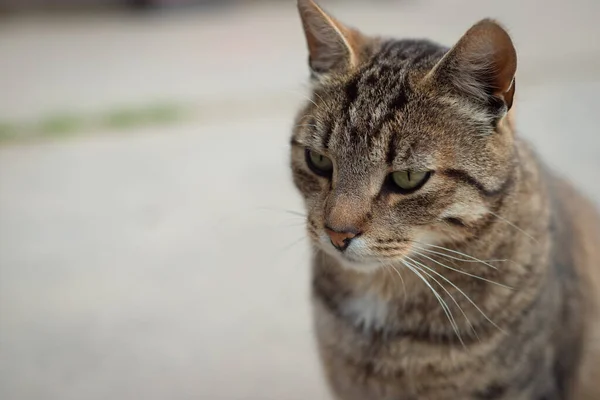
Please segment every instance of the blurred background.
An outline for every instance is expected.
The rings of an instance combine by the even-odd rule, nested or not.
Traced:
[[[0,0],[0,398],[5,400],[158,399],[212,399],[300,400],[328,399],[313,346],[308,295],[308,248],[303,234],[302,206],[291,184],[287,164],[289,135],[295,110],[305,100],[308,71],[304,39],[293,0]],[[321,4],[340,19],[369,33],[409,37],[428,37],[451,46],[478,18],[495,17],[508,26],[518,50],[517,123],[521,134],[533,141],[547,162],[599,202],[600,132],[597,125],[600,102],[600,3],[596,0],[505,0],[501,2],[425,0],[353,1],[322,0]]]

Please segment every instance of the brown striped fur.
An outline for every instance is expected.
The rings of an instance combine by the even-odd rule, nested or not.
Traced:
[[[527,143],[516,137],[510,112],[515,88],[516,54],[509,36],[495,21],[483,20],[470,29],[451,50],[426,40],[397,40],[368,37],[330,17],[311,0],[297,1],[309,46],[313,96],[298,115],[292,138],[291,163],[295,183],[305,200],[308,232],[315,251],[313,263],[313,293],[316,336],[324,369],[335,397],[341,400],[453,400],[457,399],[554,400],[600,400],[600,322],[598,316],[600,285],[600,222],[592,205],[542,164]],[[404,170],[431,171],[431,178],[415,193],[402,194],[390,189],[389,173]],[[327,156],[334,165],[331,177],[317,175],[307,164],[307,149]],[[352,232],[357,235],[342,252],[331,245],[325,227],[331,232]]]

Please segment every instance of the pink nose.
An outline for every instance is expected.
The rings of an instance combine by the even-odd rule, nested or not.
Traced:
[[[329,228],[324,228],[329,237],[334,247],[341,251],[345,250],[349,245],[352,239],[358,235],[352,232],[338,232],[333,230]]]

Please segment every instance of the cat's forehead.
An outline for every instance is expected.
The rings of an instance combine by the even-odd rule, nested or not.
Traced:
[[[368,95],[361,99],[357,99],[350,104],[338,104],[337,107],[318,117],[317,126],[321,128],[319,139],[323,148],[340,156],[368,159],[372,162],[391,161],[391,159],[408,157],[409,153],[431,152],[444,141],[445,123],[444,110],[427,99],[422,98],[407,85],[399,84],[392,93],[370,99]]]
[[[459,140],[458,136],[468,131],[471,115],[462,118],[456,106],[438,94],[427,91],[420,86],[419,82],[445,53],[448,49],[428,41],[404,40],[383,42],[368,62],[352,73],[315,87],[313,100],[308,113],[310,117],[304,135],[305,142],[314,148],[323,150],[337,158],[372,164],[388,163],[405,160],[412,156],[420,160],[435,158],[436,153],[443,152]]]
[[[411,96],[411,80],[431,69],[435,64],[445,53],[447,49],[432,42],[421,40],[390,40],[381,42],[370,59],[350,75],[323,87],[321,91],[323,95],[332,95],[334,101],[339,102],[342,108],[360,112],[363,108],[380,110],[391,103],[400,106]]]

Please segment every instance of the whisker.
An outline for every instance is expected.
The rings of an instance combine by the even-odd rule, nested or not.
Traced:
[[[454,297],[452,295],[437,279],[427,272],[415,265],[410,264],[414,267],[418,269],[430,278],[442,288],[451,299],[457,307],[464,317],[467,322],[467,323],[477,339],[480,340],[480,339],[475,329],[465,312]]]
[[[308,238],[304,235],[303,234],[300,238],[285,246],[280,250],[283,253],[298,244],[302,241]]]
[[[488,213],[503,221],[523,234],[532,240],[537,243],[539,243],[537,239],[535,238],[530,234],[515,224],[503,217],[491,211],[487,211],[490,212]]]
[[[271,255],[268,260],[269,264],[275,263],[279,263],[284,255],[293,248],[298,245],[303,241],[308,239],[307,235],[301,235],[299,238],[288,244],[280,248],[275,249],[275,250]],[[300,261],[304,260],[304,257],[297,257]]]
[[[405,309],[406,308],[407,294],[405,283],[405,282],[399,270],[391,264],[386,265],[391,269],[395,271],[398,275],[400,277],[403,289],[403,309]]]
[[[294,125],[293,128],[300,127],[310,127],[317,128],[319,127],[315,124],[296,124],[298,125]]]
[[[294,228],[301,227],[305,226],[306,222],[304,221],[299,221],[296,219],[291,219],[293,220],[288,220],[282,221],[276,225],[276,228]]]
[[[423,276],[419,271],[423,271],[414,268],[402,260],[402,263],[418,277],[427,285],[434,295],[438,301],[450,323],[459,340],[464,347],[466,347],[459,332],[459,330],[451,311],[444,300],[427,280]]]
[[[428,249],[422,248],[420,250],[446,257],[447,258],[463,262],[470,263],[481,263],[481,261],[475,260],[467,259],[456,257],[440,252]],[[491,260],[481,260],[489,263],[494,262],[505,262],[510,260],[504,259],[493,259]]]
[[[319,105],[313,100],[305,94],[298,91],[292,90],[287,90],[288,93],[290,93],[298,95],[307,100],[313,104],[314,104],[317,109],[319,109]]]
[[[317,97],[324,103],[326,103],[322,97],[315,91],[311,92]]]
[[[308,217],[307,216],[307,215],[301,212],[281,208],[269,207],[259,207],[256,209],[264,211],[275,211],[289,214],[304,218]]]
[[[500,331],[506,334],[506,332],[495,323],[477,306],[475,302],[468,297],[461,289],[444,276],[433,269],[418,261],[414,260],[409,257],[405,257],[408,259],[417,264],[430,271],[441,278],[452,286],[464,296],[482,315],[489,322]]]
[[[394,278],[389,267],[389,265],[385,265],[383,266],[386,271],[390,277],[391,280],[395,279]]]
[[[446,265],[428,256],[418,252],[415,252],[417,255],[425,258],[443,267],[456,272],[487,282],[507,289],[514,290],[514,288],[508,286],[476,275],[457,269]]]
[[[323,122],[315,115],[309,114],[305,114],[297,118],[298,121],[303,121],[308,118],[310,119],[314,119],[317,122]]]
[[[417,241],[413,241],[413,242],[424,246],[428,246],[439,249],[463,256],[476,261],[480,263],[488,266],[494,269],[498,269],[494,265],[490,264],[487,262],[479,259],[470,255],[454,250],[449,249],[444,247],[426,243],[422,243]],[[425,250],[427,250],[423,248],[419,248]]]

